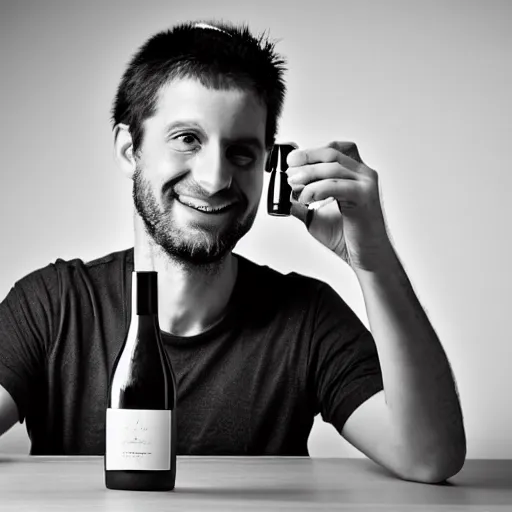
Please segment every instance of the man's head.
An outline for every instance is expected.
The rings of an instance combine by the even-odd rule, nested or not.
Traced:
[[[134,181],[133,195],[136,208],[152,238],[172,257],[195,264],[211,263],[223,257],[250,228],[256,213],[262,186],[262,173],[267,152],[274,142],[285,93],[283,59],[274,53],[274,45],[263,37],[254,38],[246,27],[236,27],[226,24],[199,24],[187,23],[156,35],[147,41],[134,56],[123,77],[117,92],[112,111],[116,140],[116,153],[122,166]]]

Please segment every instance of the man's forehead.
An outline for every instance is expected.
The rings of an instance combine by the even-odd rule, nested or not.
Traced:
[[[219,88],[206,86],[199,79],[192,77],[185,77],[183,78],[177,78],[170,80],[165,84],[161,86],[158,92],[158,98],[159,102],[166,99],[176,97],[180,100],[189,99],[196,101],[213,99],[220,96],[228,96],[240,99],[244,99],[259,105],[261,107],[266,108],[265,104],[255,91],[248,87],[244,87],[235,85],[232,86]]]
[[[256,94],[249,90],[235,88],[225,89],[216,89],[205,87],[199,80],[191,78],[175,80],[165,85],[160,89],[156,105],[155,116],[160,114],[166,118],[161,120],[168,126],[177,122],[184,121],[201,125],[213,121],[222,121],[226,124],[243,126],[254,135],[254,131],[264,127],[266,120],[266,107]]]

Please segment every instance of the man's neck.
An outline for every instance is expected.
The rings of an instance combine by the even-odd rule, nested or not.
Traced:
[[[230,253],[222,260],[209,267],[186,265],[180,262],[175,261],[164,252],[162,248],[155,243],[147,233],[139,216],[135,214],[134,222],[135,232],[134,263],[134,270],[154,270],[158,272],[159,321],[161,330],[179,336],[191,336],[199,334],[207,330],[222,319],[236,282],[238,271],[238,259]]]

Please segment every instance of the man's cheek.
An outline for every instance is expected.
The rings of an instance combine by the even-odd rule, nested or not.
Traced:
[[[251,204],[255,202],[259,202],[262,190],[263,182],[263,174],[256,171],[248,172],[246,176],[243,176],[241,183],[241,187],[245,194],[248,198]]]

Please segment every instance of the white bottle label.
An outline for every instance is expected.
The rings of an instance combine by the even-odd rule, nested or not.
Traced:
[[[106,419],[106,470],[170,470],[171,434],[171,410],[151,410],[117,409],[107,408]]]

